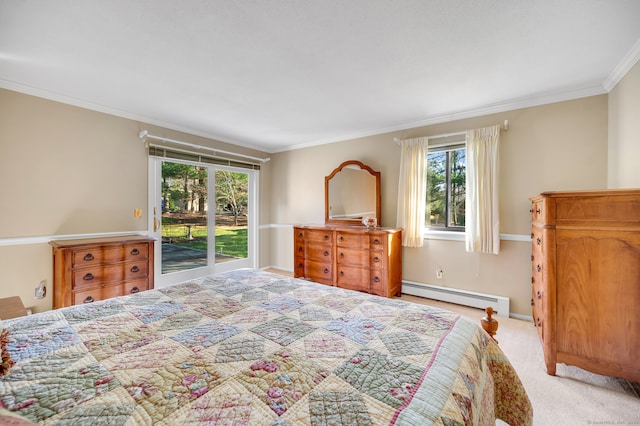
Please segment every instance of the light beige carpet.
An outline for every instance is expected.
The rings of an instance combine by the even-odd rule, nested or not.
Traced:
[[[579,368],[558,364],[556,377],[547,375],[544,363],[542,349],[537,333],[531,322],[515,319],[495,317],[500,323],[496,339],[518,373],[522,381],[534,408],[534,425],[640,425],[640,384],[634,383],[621,379],[594,374]],[[483,310],[430,300],[410,295],[402,295],[401,299],[454,311],[479,321],[484,315]]]

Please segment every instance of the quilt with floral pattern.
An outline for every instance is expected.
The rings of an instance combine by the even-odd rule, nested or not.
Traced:
[[[430,307],[346,290],[256,270],[240,270],[188,281],[174,286],[4,321],[3,326],[9,330],[8,350],[15,363],[8,375],[0,377],[0,409],[36,423],[50,425],[267,425],[493,425],[498,417],[512,425],[532,424],[532,408],[518,376],[495,342],[473,321],[459,315]]]

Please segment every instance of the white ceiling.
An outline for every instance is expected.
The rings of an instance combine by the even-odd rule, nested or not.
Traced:
[[[189,0],[0,0],[0,87],[31,94],[269,152],[280,151],[549,102],[607,93],[640,56],[640,0]]]

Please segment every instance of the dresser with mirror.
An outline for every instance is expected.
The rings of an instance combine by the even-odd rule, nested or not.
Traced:
[[[317,225],[302,225],[294,226],[294,276],[333,286],[370,293],[385,297],[392,297],[401,293],[402,265],[401,229],[381,227],[381,210],[380,174],[361,162],[354,160],[344,161],[325,178],[325,223]]]

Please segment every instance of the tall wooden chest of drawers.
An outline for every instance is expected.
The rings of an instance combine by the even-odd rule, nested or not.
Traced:
[[[605,191],[547,192],[532,197],[532,306],[534,323],[542,342],[547,373],[554,376],[558,362],[576,366],[600,374],[625,378],[634,381],[640,381],[640,316],[637,311],[640,304],[640,190],[613,190]]]
[[[142,236],[127,236],[91,239],[52,241],[54,265],[54,286],[53,309],[135,293],[153,288],[154,278],[154,239]]]
[[[390,297],[401,294],[402,249],[401,244],[401,230],[388,228],[345,227],[325,225],[326,226],[302,226],[294,227],[294,276],[333,286],[366,292],[386,297]]]

